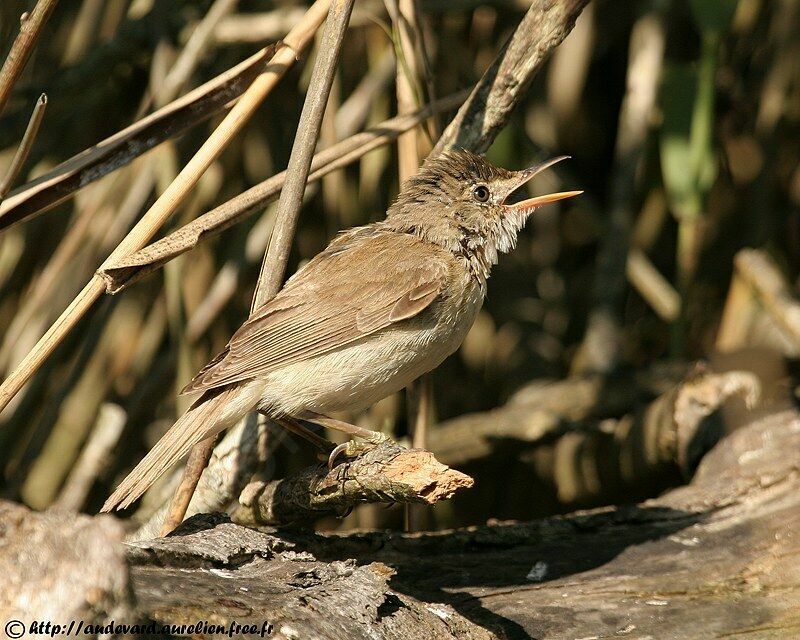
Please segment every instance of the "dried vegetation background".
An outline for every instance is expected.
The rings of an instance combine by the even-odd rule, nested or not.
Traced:
[[[683,480],[718,432],[696,424],[732,394],[779,403],[792,402],[791,361],[800,349],[795,282],[800,267],[800,4],[795,0],[597,0],[584,9],[575,28],[546,64],[489,151],[491,161],[515,169],[563,152],[573,157],[530,186],[535,191],[584,188],[584,196],[536,213],[515,250],[494,269],[484,309],[462,348],[432,375],[433,399],[427,445],[441,460],[471,474],[477,485],[453,501],[418,514],[419,527],[438,528],[505,518],[527,519],[584,506],[637,501]],[[0,484],[3,496],[40,510],[53,504],[94,514],[109,491],[185,408],[176,393],[246,318],[275,217],[275,204],[228,202],[286,168],[316,50],[311,29],[302,52],[239,132],[233,132],[155,238],[164,237],[208,211],[236,215],[219,234],[184,245],[192,250],[139,274],[154,252],[113,272],[123,290],[111,297],[95,273],[223,120],[226,105],[242,93],[269,52],[258,53],[304,21],[307,6],[292,2],[245,1],[63,0],[55,5],[0,116],[0,179],[9,174],[23,138],[33,143],[17,177],[0,185],[0,375],[6,382],[0,392]],[[407,57],[389,3],[360,0],[355,6],[317,145],[322,151],[407,110],[396,90],[397,71],[414,64],[413,108],[473,86],[527,12],[525,1],[426,0],[417,4],[417,59]],[[339,229],[379,219],[398,191],[401,168],[395,143],[360,153],[372,139],[362,138],[351,149],[346,163],[308,187],[290,258],[289,272],[319,251]],[[76,296],[97,299],[14,396],[8,379]],[[315,461],[312,448],[273,427],[261,428],[262,479],[280,478]],[[352,419],[404,439],[409,433],[408,402],[401,394]],[[320,528],[402,527],[402,510],[365,505],[345,518],[319,521]],[[29,2],[4,0],[0,6],[0,53],[7,54]],[[459,102],[451,100],[447,110],[423,121],[413,142],[423,158]],[[176,474],[157,487],[137,518],[144,522],[176,485]],[[735,426],[746,409],[739,399],[723,411],[720,430]],[[258,192],[278,196],[280,180]],[[39,132],[24,136],[33,112]]]

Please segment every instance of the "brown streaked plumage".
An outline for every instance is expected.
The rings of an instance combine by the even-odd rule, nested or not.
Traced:
[[[204,367],[182,392],[203,394],[163,437],[106,501],[103,511],[127,507],[196,443],[230,426],[254,408],[277,418],[364,408],[398,390],[436,366],[459,347],[483,302],[488,275],[500,252],[510,252],[529,214],[537,207],[581,192],[556,193],[508,205],[506,198],[537,173],[563,157],[518,173],[493,166],[480,156],[457,150],[430,160],[405,185],[383,221],[345,231],[287,281],[277,296],[256,312],[237,330],[225,350]]]

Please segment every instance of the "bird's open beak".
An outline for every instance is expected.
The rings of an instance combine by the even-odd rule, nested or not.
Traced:
[[[582,194],[584,191],[568,191],[554,193],[538,196],[514,203],[510,204],[502,204],[507,210],[516,212],[525,211],[530,211],[541,206]],[[509,193],[509,195],[522,186],[535,176],[550,167],[570,157],[571,156],[559,156],[519,172],[519,179]]]

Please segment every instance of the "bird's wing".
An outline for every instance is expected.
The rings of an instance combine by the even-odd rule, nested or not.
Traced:
[[[439,295],[445,283],[447,264],[443,255],[414,236],[376,231],[366,227],[339,238],[292,277],[278,295],[248,319],[234,335],[224,351],[202,369],[182,393],[191,393],[263,376],[280,367],[335,350],[420,313]]]

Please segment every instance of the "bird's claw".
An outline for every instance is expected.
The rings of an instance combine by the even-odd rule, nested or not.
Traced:
[[[351,457],[350,446],[355,441],[347,441],[347,442],[337,445],[331,452],[328,457],[327,464],[330,471],[333,467],[337,458],[343,453],[345,453],[347,457]]]
[[[363,443],[355,440],[350,440],[344,443],[337,445],[331,452],[328,458],[328,466],[329,470],[333,468],[338,457],[343,454],[348,458],[353,458],[370,449],[386,442],[391,441],[390,437],[380,432],[372,432],[375,434],[363,439]]]

